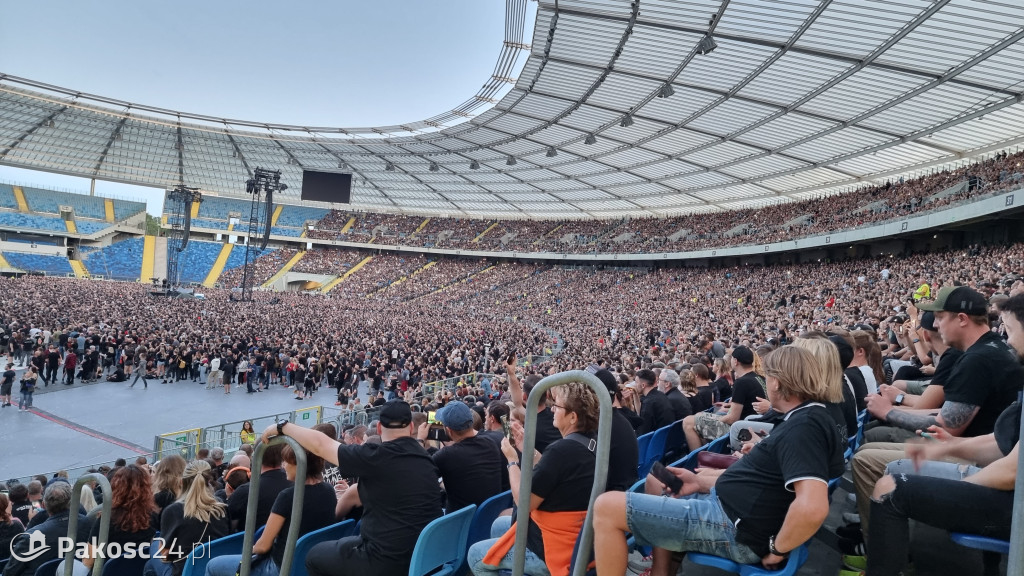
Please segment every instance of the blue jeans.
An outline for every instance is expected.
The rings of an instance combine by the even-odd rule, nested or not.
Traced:
[[[736,541],[736,528],[724,511],[714,490],[709,494],[700,494],[679,498],[631,493],[627,493],[626,508],[627,526],[634,536],[637,544],[652,546],[678,552],[689,551],[704,553],[730,559],[740,564],[751,564],[760,562],[760,557],[747,546]]]
[[[507,553],[501,560],[498,566],[492,566],[483,563],[483,559],[496,541],[501,536],[511,527],[512,516],[500,516],[493,522],[491,529],[491,539],[478,542],[469,549],[467,558],[469,566],[475,576],[487,576],[497,574],[502,570],[511,570],[513,565],[513,558],[514,548]],[[550,574],[544,561],[527,548],[526,552],[525,573],[534,576],[549,576]]]
[[[21,396],[19,403],[19,409],[24,408],[28,408],[32,407],[33,395],[34,390],[30,389],[31,390],[22,391],[20,392]]]
[[[226,555],[212,558],[206,566],[206,576],[235,576],[242,558],[242,555]],[[279,576],[280,570],[272,558],[268,557],[251,567],[250,576]]]

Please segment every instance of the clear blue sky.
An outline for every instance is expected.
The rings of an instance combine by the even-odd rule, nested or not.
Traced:
[[[180,0],[171,4],[133,0],[106,0],[102,3],[65,0],[0,0],[0,72],[128,101],[215,116],[289,124],[344,126],[388,125],[424,119],[452,108],[476,93],[490,75],[500,51],[504,26],[504,0],[401,0],[272,2],[265,0]],[[89,190],[88,180],[0,166],[0,180],[82,191]],[[161,193],[153,189],[97,181],[97,192],[148,200],[150,213],[158,213]],[[531,31],[535,4],[528,7]],[[272,81],[253,82],[257,74]]]

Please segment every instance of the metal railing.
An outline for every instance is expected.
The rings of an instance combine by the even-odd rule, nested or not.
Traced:
[[[287,436],[275,436],[265,443],[261,442],[257,445],[253,457],[252,470],[260,470],[266,449],[271,445],[288,444],[295,454],[296,468],[291,516],[281,565],[278,572],[283,575],[291,574],[291,567],[301,526],[307,466],[307,457],[305,449],[295,440]],[[256,520],[259,497],[260,474],[255,474],[251,477],[246,513],[245,534],[243,542],[242,555],[238,576],[249,576],[251,572],[252,552],[255,541]],[[97,572],[94,576],[100,576]]]
[[[540,399],[550,388],[572,382],[583,382],[593,389],[599,400],[600,408],[594,479],[593,485],[576,557],[572,576],[584,576],[593,544],[593,512],[596,499],[604,490],[606,485],[610,447],[612,405],[607,389],[597,377],[585,371],[568,371],[545,377],[532,390],[527,400],[524,444],[522,462],[532,463],[535,450],[538,407]],[[517,520],[512,576],[524,576],[529,522]],[[521,467],[520,492],[518,514],[529,514],[532,483],[533,467],[529,465]]]
[[[98,545],[99,550],[103,551],[108,540],[110,527],[112,503],[112,494],[109,482],[104,475],[96,473],[91,473],[78,478],[73,487],[72,497],[69,507],[69,520],[67,537],[72,541],[78,543],[78,537],[77,532],[79,520],[78,510],[80,506],[82,487],[91,482],[99,483],[103,496],[102,511],[100,518]],[[72,576],[75,558],[75,546],[65,553],[63,576]],[[104,553],[98,553],[91,571],[93,576],[101,576],[103,565],[106,559]]]

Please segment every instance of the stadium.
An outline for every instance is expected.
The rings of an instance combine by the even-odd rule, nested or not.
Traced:
[[[120,576],[202,574],[466,574],[585,573],[573,547],[594,555],[596,574],[806,574],[1024,574],[1017,532],[1011,533],[1024,350],[1024,236],[1016,194],[1024,192],[1023,6],[977,0],[690,0],[505,0],[501,39],[478,49],[498,56],[479,90],[440,114],[399,124],[345,127],[235,118],[132,101],[0,70],[0,167],[84,179],[90,191],[0,180],[0,353],[5,371],[0,389],[0,479],[15,516],[0,507],[0,569],[5,576],[54,575],[60,560],[9,560],[20,531],[70,534],[60,483],[88,482],[104,502],[83,506],[82,523],[111,542],[146,544],[190,524],[222,538],[173,562],[119,558],[64,563],[77,574]],[[658,535],[689,532],[687,512],[665,507],[666,524],[640,522],[655,502],[687,492],[692,485],[732,529],[676,541]],[[119,524],[142,505],[121,493],[146,474],[145,510],[185,508],[178,524],[157,510],[147,528]],[[495,511],[510,508],[533,476],[536,498],[519,540]],[[395,460],[405,485],[366,464],[400,452],[412,460]],[[158,204],[103,191],[109,183],[146,188]],[[827,406],[837,427],[811,435],[813,406]],[[425,499],[415,487],[422,461],[433,471]],[[270,500],[249,478],[281,479]],[[94,520],[116,500],[110,528]],[[696,487],[721,466],[721,481]],[[519,471],[533,452],[533,474]]]

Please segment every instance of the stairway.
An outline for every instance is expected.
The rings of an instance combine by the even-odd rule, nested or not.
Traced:
[[[273,215],[272,214],[271,226],[276,226],[279,218],[283,210],[283,205],[278,204],[275,208]]]
[[[144,283],[149,283],[154,276],[156,240],[155,236],[146,235],[144,238],[144,246],[140,281]]]
[[[90,274],[82,261],[74,259],[69,259],[69,262],[77,278],[89,278]]]
[[[112,223],[116,220],[113,200],[108,198],[104,200],[105,216],[105,220]]]
[[[345,273],[330,281],[321,288],[321,293],[329,293],[332,289],[352,275],[373,259],[373,256],[368,256],[362,260],[347,271]]]
[[[497,221],[493,223],[486,229],[472,240],[472,243],[477,243],[493,229],[499,225]]]
[[[297,264],[305,254],[305,251],[299,251],[273,275],[268,280],[262,284],[262,287],[266,288],[270,287],[279,280]]]
[[[222,247],[220,252],[217,257],[206,278],[202,283],[204,287],[211,288],[215,285],[223,271],[225,266],[234,246],[233,244],[225,242]]]
[[[30,212],[30,210],[23,190],[20,186],[16,186],[12,186],[13,192],[20,212]]]

